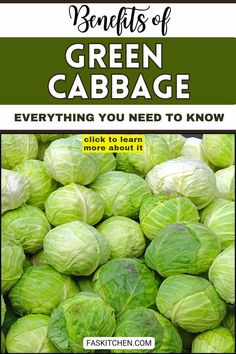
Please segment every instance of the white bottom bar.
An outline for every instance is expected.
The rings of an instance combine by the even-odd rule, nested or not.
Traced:
[[[102,131],[111,130],[136,130],[140,131],[145,130],[207,130],[232,131],[236,130],[236,105],[0,105],[0,130],[4,131],[7,130],[59,130],[63,131],[68,130],[98,130]]]

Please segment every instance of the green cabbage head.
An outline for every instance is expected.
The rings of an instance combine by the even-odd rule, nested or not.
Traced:
[[[205,154],[202,145],[202,139],[197,138],[193,137],[189,137],[191,138],[187,138],[185,142],[181,151],[181,155],[189,158],[193,158],[199,160],[201,160],[206,163],[212,168],[212,166]]]
[[[179,158],[161,163],[161,164],[154,167],[147,175],[146,179],[151,189],[154,194],[163,194],[176,196],[176,194],[187,197],[197,206],[197,209],[202,209],[214,199],[216,192],[216,182],[214,173],[207,164],[202,161],[194,159],[190,159],[185,157],[179,157]]]
[[[90,189],[80,185],[73,183],[67,185],[57,189],[57,190],[50,194],[45,204],[45,212],[47,217],[49,221],[52,225],[56,226],[73,221],[79,220],[91,225],[97,224],[102,218],[104,213],[104,209],[103,202],[101,198],[97,193]]]
[[[116,310],[116,315],[118,316],[128,309],[138,307],[143,307],[152,308],[155,304],[155,300],[159,284],[154,274],[145,264],[138,260],[129,258],[118,258],[110,261],[100,267],[94,275],[94,289],[100,296]]]
[[[181,197],[169,198],[165,196],[154,195],[144,200],[141,206],[139,215],[140,223],[142,229],[146,237],[147,237],[152,241],[160,231],[170,224],[177,222],[188,221],[198,221],[199,217],[198,212],[196,207],[190,199],[186,197]]]
[[[162,139],[160,135],[156,134],[146,134],[144,141],[144,152],[132,153],[117,153],[116,158],[117,170],[126,172],[130,173],[134,173],[144,178],[148,172],[156,165],[169,159],[169,150],[167,142],[163,139]]]
[[[230,332],[230,331],[225,328],[220,326],[220,327],[213,329],[197,335],[194,339],[192,345],[192,349],[191,353],[234,353],[235,347],[235,343],[234,338]]]
[[[222,326],[226,328],[231,332],[234,337],[235,335],[235,317],[234,308],[231,310],[229,310],[221,323],[221,327]]]
[[[233,245],[226,249],[216,257],[211,266],[209,270],[209,279],[213,284],[216,290],[222,298],[228,303],[234,304],[235,300],[235,249]]]
[[[220,240],[221,244],[221,248],[224,249],[234,244],[235,238],[235,203],[232,201],[220,198],[216,198],[202,211],[201,218],[201,222],[210,228],[215,232]]]
[[[234,134],[204,134],[202,141],[204,152],[212,164],[218,167],[223,168],[227,167],[235,163],[235,141]]]
[[[18,280],[21,276],[23,272],[23,266],[25,261],[25,257],[23,249],[19,242],[13,238],[9,238],[3,235],[1,239],[1,260],[2,258],[1,266],[1,293],[4,294],[9,291],[12,287]]]
[[[7,237],[12,238],[16,238],[21,244],[25,252],[34,253],[38,250],[42,248],[43,244],[43,240],[46,234],[47,234],[51,227],[43,211],[36,207],[28,205],[25,205],[17,209],[9,211],[2,216],[2,231]]]
[[[9,294],[9,298],[14,312],[19,314],[22,316],[31,313],[48,315],[64,300],[69,297],[73,296],[79,292],[77,285],[71,278],[58,272],[48,265],[38,265],[34,266],[28,267],[20,279],[11,290]]]
[[[50,317],[45,315],[39,314],[31,314],[20,318],[11,326],[6,338],[6,346],[8,353],[57,353],[59,352],[55,346],[51,342],[47,334]]]
[[[171,320],[174,325],[180,327],[189,332],[195,333],[204,331],[218,327],[226,313],[226,304],[220,297],[211,283],[203,278],[196,276],[182,274],[169,277],[162,282],[158,291],[156,299],[157,308],[164,316]]]
[[[28,200],[30,195],[29,186],[29,181],[25,176],[20,173],[5,169],[1,169],[1,214],[5,213],[6,211],[18,208]]]
[[[114,309],[110,305],[105,303],[96,293],[82,292],[62,302],[54,311],[51,316],[51,319],[49,323],[48,332],[49,337],[52,342],[58,349],[61,353],[82,353],[89,351],[83,348],[83,337],[109,337],[113,335],[116,325],[114,313]]]
[[[164,277],[168,277],[172,275],[183,273],[197,275],[206,272],[208,270],[216,256],[219,254],[221,249],[220,242],[216,234],[207,227],[199,223],[193,222],[183,222],[169,225],[161,231],[149,245],[146,250],[145,255],[146,264]]]
[[[140,177],[135,174],[127,173],[120,171],[110,171],[98,177],[90,186],[91,189],[98,193],[101,197],[103,201],[105,208],[105,212],[104,217],[107,218],[113,216],[124,216],[132,218],[137,218],[139,214],[139,210],[143,200],[151,195],[151,191],[147,183]]]
[[[14,170],[21,173],[29,180],[30,186],[30,197],[26,203],[37,207],[44,210],[44,203],[49,195],[58,187],[58,183],[49,176],[47,174],[43,162],[38,160],[27,160],[16,166]]]
[[[179,134],[160,134],[161,139],[165,141],[167,143],[169,152],[169,159],[174,159],[181,156],[181,151],[186,140],[186,139],[183,135]]]
[[[219,170],[215,173],[216,179],[217,193],[217,197],[218,197],[235,201],[235,166],[233,165],[226,168]]]
[[[155,341],[155,348],[152,350],[140,350],[140,352],[163,353],[182,353],[182,341],[180,336],[177,330],[170,321],[160,314],[154,310],[141,307],[137,308],[131,309],[124,312],[117,320],[117,325],[116,330],[114,334],[115,337],[154,337]],[[136,353],[137,350],[124,349],[120,350],[113,349],[112,352],[117,353]]]
[[[12,169],[18,164],[29,159],[36,159],[38,152],[38,145],[37,138],[32,134],[2,134],[1,139],[1,166],[6,169]]]
[[[60,272],[65,274],[80,275],[89,275],[93,273],[99,265],[104,263],[110,258],[110,249],[106,238],[93,227],[83,222],[77,221],[67,223],[56,227],[47,234],[44,240],[44,251],[46,262],[52,266]]]
[[[141,228],[139,224],[135,221],[129,218],[121,216],[116,216],[109,218],[98,225],[97,229],[107,240],[110,247],[111,253],[111,258],[134,257],[139,257],[144,251],[146,244],[144,236]]]

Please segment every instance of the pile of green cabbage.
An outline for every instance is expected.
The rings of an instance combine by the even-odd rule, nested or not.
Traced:
[[[235,195],[234,134],[204,134],[202,139],[174,134],[145,134],[145,151],[141,153],[82,153],[82,135],[70,134],[3,134],[1,138],[1,256],[1,298],[2,352],[13,353],[77,353],[92,352],[83,348],[83,337],[155,337],[155,349],[139,352],[166,353],[234,353],[234,302],[235,298],[234,269],[234,199]],[[113,350],[109,352],[137,352],[134,350]]]

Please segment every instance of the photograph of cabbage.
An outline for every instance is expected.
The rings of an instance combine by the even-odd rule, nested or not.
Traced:
[[[235,353],[235,139],[234,134],[165,134],[152,132],[144,135],[144,148],[143,152],[92,153],[83,151],[83,134],[52,133],[43,134],[1,134],[1,353],[228,353]],[[116,349],[86,349],[83,343],[84,337],[141,337],[153,337],[155,344],[153,349]]]

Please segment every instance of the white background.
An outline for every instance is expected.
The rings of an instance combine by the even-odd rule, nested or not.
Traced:
[[[150,4],[146,3],[140,4],[135,4],[121,3],[119,4],[88,4],[91,10],[91,14],[96,14],[97,16],[118,14],[117,13],[121,6],[126,6],[131,7],[135,5],[139,8],[144,8],[151,7],[147,13],[149,18],[153,17],[156,14],[162,14],[167,5],[171,7],[171,16],[166,37],[232,37],[236,36],[236,4]],[[77,29],[73,26],[72,21],[69,16],[69,6],[73,4],[0,4],[0,36],[3,37],[100,37],[111,37],[116,36],[116,31],[112,29],[107,32],[95,28],[84,34],[79,33]],[[154,26],[150,25],[144,33],[137,35],[140,37],[161,37],[160,26]],[[123,37],[136,37],[137,33],[132,33],[128,30],[123,33]],[[77,3],[78,7],[82,5]]]

